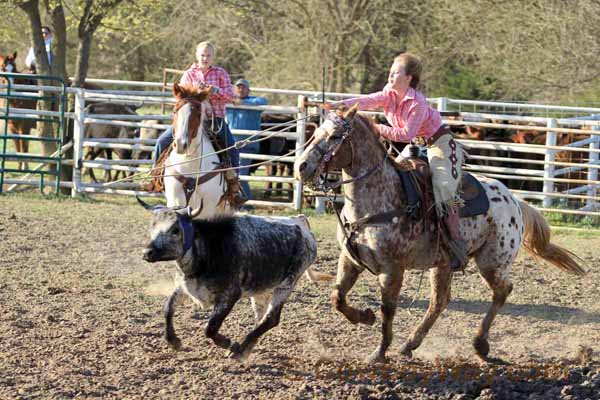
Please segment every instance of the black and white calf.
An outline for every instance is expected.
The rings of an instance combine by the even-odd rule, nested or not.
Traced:
[[[177,298],[184,293],[203,306],[214,306],[213,310],[205,330],[206,336],[212,339],[216,345],[229,350],[232,358],[241,359],[246,358],[260,337],[267,331],[278,325],[282,308],[301,275],[305,272],[311,281],[332,279],[334,277],[308,269],[316,257],[317,245],[306,218],[302,215],[295,217],[262,217],[247,215],[236,215],[207,220],[193,220],[194,214],[199,214],[186,209],[175,209],[163,207],[151,207],[137,199],[146,207],[155,211],[151,227],[151,239],[144,251],[144,260],[151,262],[175,260],[179,270],[177,287],[165,302],[164,311],[166,322],[165,337],[170,346],[178,350],[181,346],[181,342],[175,333],[172,321]],[[221,325],[237,301],[243,297],[250,297],[256,318],[257,324],[240,345],[219,333]]]

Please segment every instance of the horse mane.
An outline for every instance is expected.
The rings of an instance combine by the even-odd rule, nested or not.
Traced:
[[[355,118],[353,121],[354,125],[359,127],[364,130],[369,134],[373,135],[376,141],[384,152],[387,152],[386,148],[381,142],[377,133],[376,132],[376,128],[374,120],[366,115],[362,115],[357,112],[354,117]]]
[[[178,101],[183,100],[193,100],[198,102],[202,102],[208,99],[211,93],[210,87],[200,88],[191,84],[182,84],[174,83],[173,88],[173,94]]]
[[[358,122],[358,126],[362,129],[368,131],[373,135],[375,135],[377,143],[378,143],[385,155],[388,151],[383,144],[379,139],[376,133],[375,121],[372,118],[365,115],[361,115],[357,113],[354,117],[359,119],[354,122]],[[403,171],[411,171],[415,170],[415,161],[407,158],[398,160],[394,159],[394,157],[389,157],[389,162],[397,168]]]
[[[360,119],[360,120],[365,126],[363,128],[370,130],[373,135],[376,135],[376,129],[375,125],[374,120],[366,115],[357,114],[357,115]]]

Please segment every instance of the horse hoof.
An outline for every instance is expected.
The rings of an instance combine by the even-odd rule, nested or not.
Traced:
[[[406,345],[401,349],[400,353],[402,356],[408,359],[412,359],[413,357],[413,353]]]
[[[485,339],[480,337],[476,337],[473,341],[473,345],[478,356],[484,359],[486,359],[489,353],[489,344],[487,340]]]
[[[167,339],[168,344],[170,348],[176,351],[177,351],[181,350],[182,346],[182,342],[181,341],[178,337],[175,337],[171,339]]]
[[[247,354],[245,354],[244,350],[243,352],[240,345],[236,342],[234,342],[231,346],[228,354],[227,357],[233,360],[239,361],[243,361],[247,358]]]
[[[361,322],[367,325],[371,326],[375,323],[376,317],[374,313],[371,309],[367,309],[362,312],[362,318]]]
[[[366,363],[371,364],[380,364],[385,363],[388,361],[385,355],[379,354],[381,353],[377,350],[372,353],[365,359]]]

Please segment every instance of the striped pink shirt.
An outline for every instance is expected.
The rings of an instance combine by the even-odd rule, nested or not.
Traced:
[[[211,66],[207,72],[203,72],[197,63],[193,63],[184,73],[180,80],[180,84],[191,84],[200,87],[210,85],[219,88],[219,92],[211,95],[209,101],[213,109],[213,113],[217,117],[225,118],[225,105],[233,100],[234,94],[233,89],[229,75],[222,67],[215,66]]]
[[[349,107],[357,103],[360,110],[370,110],[382,107],[385,117],[391,126],[378,124],[377,126],[381,135],[393,141],[402,142],[410,142],[415,136],[421,136],[425,138],[430,138],[439,129],[442,124],[441,117],[438,111],[432,108],[427,102],[426,98],[421,92],[409,87],[404,97],[400,98],[397,92],[387,84],[382,91],[371,94],[364,97],[347,99],[334,104],[343,104]]]

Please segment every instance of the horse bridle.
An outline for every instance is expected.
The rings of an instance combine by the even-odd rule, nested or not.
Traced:
[[[321,149],[318,145],[315,146],[318,152],[321,154],[322,158],[317,168],[319,177],[322,183],[322,186],[316,185],[317,188],[324,189],[325,192],[332,191],[343,185],[358,181],[364,179],[383,167],[385,161],[388,157],[388,152],[386,151],[384,156],[380,162],[376,163],[373,167],[369,168],[366,172],[357,177],[330,184],[326,178],[326,176],[329,171],[329,164],[337,152],[344,143],[346,139],[350,137],[352,130],[351,123],[335,113],[330,112],[327,119],[332,122],[336,127],[341,126],[343,130],[342,129],[341,137],[337,143],[326,150]],[[352,161],[353,155],[354,150],[351,143],[350,148]]]

